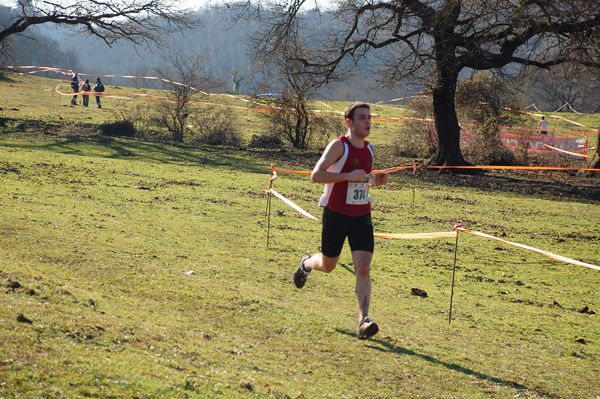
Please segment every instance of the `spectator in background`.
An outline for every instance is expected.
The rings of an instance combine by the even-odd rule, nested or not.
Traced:
[[[71,80],[71,84],[72,90],[75,94],[73,96],[71,101],[71,105],[77,105],[77,94],[79,91],[79,82],[80,82],[79,78],[78,73],[74,73]]]
[[[542,116],[541,119],[538,124],[538,129],[542,135],[546,135],[547,133],[548,126],[547,125],[547,121],[546,121],[544,116]]]
[[[98,108],[102,108],[101,105],[101,98],[100,100],[101,95],[100,93],[104,92],[105,89],[99,77],[97,77],[96,80],[96,86],[94,87],[94,91],[96,94],[96,101]]]
[[[84,107],[88,107],[89,101],[89,93],[91,89],[91,87],[89,83],[89,79],[86,79],[83,85],[82,86],[82,93],[83,105]]]

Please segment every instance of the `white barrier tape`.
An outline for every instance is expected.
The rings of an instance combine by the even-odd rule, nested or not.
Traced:
[[[525,245],[501,239],[497,237],[487,234],[471,230],[461,228],[457,226],[457,230],[465,232],[511,245],[537,253],[556,260],[600,271],[600,266],[598,266],[566,257]]]
[[[313,216],[309,213],[301,208],[293,202],[285,197],[274,190],[270,189],[265,191],[271,193],[291,207],[293,208],[305,216],[318,221],[319,219]]]

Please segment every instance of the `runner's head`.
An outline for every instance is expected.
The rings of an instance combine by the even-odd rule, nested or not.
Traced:
[[[354,114],[356,109],[361,108],[365,108],[369,110],[370,112],[370,107],[367,103],[361,102],[355,102],[350,104],[346,107],[344,114],[345,118],[345,119],[349,119],[353,121],[354,123]]]

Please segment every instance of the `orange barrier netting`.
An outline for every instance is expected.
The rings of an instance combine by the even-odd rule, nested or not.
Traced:
[[[63,96],[71,96],[76,94],[130,100],[138,100],[152,102],[177,102],[178,98],[171,98],[163,96],[157,96],[153,95],[132,93],[122,94],[87,92],[63,92],[59,90],[61,83],[54,89],[42,89],[28,86],[5,82],[0,82],[5,85],[43,91],[54,91]],[[156,77],[138,76],[127,76],[120,76],[120,77],[159,80],[181,86],[189,87],[191,89],[207,95],[223,95],[249,103],[253,103],[262,106],[267,106],[258,102],[252,101],[236,96],[227,93],[223,94],[207,93],[181,83]],[[269,113],[274,112],[268,108],[245,107],[219,104],[193,100],[188,100],[188,103],[192,103],[212,107],[246,110],[265,113]],[[406,120],[417,120],[427,122],[431,122],[434,120],[407,117],[403,118],[393,117],[374,117],[373,121],[389,123],[406,123]],[[510,148],[530,151],[535,152],[561,152],[572,155],[592,158],[591,156],[574,153],[544,144],[554,151],[546,151],[533,149],[529,149],[507,146]],[[29,73],[46,72],[55,72],[65,74],[69,74],[56,68],[50,68],[30,66],[17,67],[26,69],[31,68],[39,68],[42,70]],[[598,133],[592,132],[580,132],[560,131],[568,133],[576,133],[588,135]],[[511,129],[522,130],[537,130],[532,128],[520,127],[514,127]],[[99,75],[105,77],[116,77],[116,75]],[[316,101],[330,108],[331,107],[322,102]],[[394,168],[391,172],[401,170],[398,168]],[[374,173],[384,173],[381,171],[375,171]],[[330,111],[337,113],[342,113],[339,111]],[[308,172],[294,172],[297,173],[310,173]],[[516,135],[509,133],[504,133],[508,135]],[[10,66],[6,68],[18,68]],[[315,114],[321,111],[315,110]]]
[[[23,85],[20,85],[12,83],[4,82],[0,81],[0,84],[3,84],[9,86],[19,87],[23,88],[36,90],[41,91],[53,91],[53,89],[44,89],[31,87]]]
[[[176,85],[189,88],[193,90],[208,96],[227,96],[244,102],[256,104],[263,107],[267,107],[267,105],[259,102],[246,99],[226,93],[208,93],[197,89],[188,85],[170,80],[152,76],[117,75],[108,74],[102,75],[94,75],[82,73],[79,73],[80,76],[115,77],[119,78],[140,79],[157,80]],[[39,69],[36,71],[27,72],[28,74],[32,74],[46,72],[54,72],[58,74],[67,75],[73,74],[73,70],[62,70],[58,68],[31,66],[7,66],[4,68],[17,70],[20,69]],[[264,110],[253,108],[247,108],[206,103],[203,105],[218,106],[226,108],[240,108],[260,112],[264,112]],[[147,96],[149,95],[127,94],[131,96]],[[18,86],[26,88],[40,90],[32,87],[22,86]],[[115,98],[132,99],[125,97],[112,97]],[[109,97],[111,95],[101,94],[105,97]],[[24,73],[16,72],[22,75]],[[153,100],[144,100],[147,101],[155,101]],[[204,103],[198,102],[196,102],[202,104]],[[70,94],[74,95],[75,93]]]
[[[403,167],[398,167],[390,168],[383,170],[372,170],[371,173],[372,174],[391,173],[407,169],[415,169],[415,166],[401,166]],[[274,171],[279,172],[288,173],[303,174],[307,174],[311,175],[312,171],[300,171],[296,170],[278,169],[274,169]]]
[[[456,231],[450,232],[426,233],[403,234],[399,233],[374,233],[374,236],[379,238],[398,239],[422,239],[445,238],[456,238],[459,231],[468,233],[500,242],[509,245],[515,246],[550,258],[556,260],[600,271],[600,266],[598,266],[559,255],[555,254],[539,249],[522,244],[504,240],[494,236],[476,231],[462,228],[457,225]]]
[[[513,150],[517,150],[527,152],[536,153],[545,155],[550,154],[554,154],[563,152],[567,153],[569,153],[564,150],[559,149],[557,148],[554,150],[544,150],[536,149],[528,147],[520,147],[503,144],[504,146]],[[581,157],[587,157],[587,155],[586,155],[574,153],[572,154]]]
[[[100,93],[90,92],[63,92],[59,90],[60,85],[53,90],[60,95],[65,96],[82,95],[99,96],[107,98],[114,98],[128,100],[138,100],[150,102],[166,102],[177,103],[178,99],[161,96],[157,96],[146,94],[134,94],[130,93],[126,94],[113,94],[104,92]],[[187,103],[219,108],[237,109],[253,111],[256,112],[269,113],[274,112],[270,109],[264,108],[244,107],[240,106],[227,105],[195,100],[187,100]],[[138,98],[131,98],[136,97]]]
[[[598,135],[597,129],[593,130],[580,131],[574,130],[566,130],[552,129],[548,129],[548,132],[571,134],[584,135]],[[501,130],[506,130],[535,132],[540,135],[539,129],[530,127],[520,126],[500,126]],[[515,134],[517,133],[504,132],[510,134]],[[564,137],[563,135],[559,137]],[[476,126],[475,124],[472,125]],[[585,127],[587,126],[582,126]]]
[[[116,75],[112,74],[96,75],[79,73],[80,76],[87,76],[110,77],[134,79],[160,80],[164,82],[189,88],[193,90],[209,96],[227,96],[244,102],[257,104],[262,107],[267,107],[267,105],[256,101],[252,101],[244,98],[226,93],[208,93],[182,83],[154,76]],[[26,72],[32,74],[47,72],[53,72],[57,74],[68,75],[74,74],[72,70],[64,70],[52,67],[28,66],[7,66],[4,68],[11,69],[16,71],[20,69],[38,70]],[[406,117],[397,117],[373,114],[373,121],[377,121],[387,123],[394,123],[405,124],[407,120],[416,120],[426,122],[433,122],[433,119],[426,119]],[[386,102],[393,102],[411,98],[417,98],[428,97],[425,95],[414,95],[412,96],[375,102],[374,105],[379,106]],[[219,106],[227,108],[238,108],[261,112],[273,112],[254,108],[247,108],[231,106],[216,105],[208,103],[204,105],[215,106]],[[550,115],[550,117],[560,119],[580,127],[586,127],[585,125],[565,118],[561,116]],[[572,131],[558,131],[565,133],[574,133],[588,135],[598,135],[597,131],[584,132]],[[523,127],[512,127],[509,129],[526,130],[536,130],[538,129]],[[530,115],[539,116],[540,114],[522,111],[521,112]],[[316,102],[324,105],[331,109],[330,105],[317,101]],[[332,112],[343,115],[342,111],[328,111]],[[320,113],[320,110],[315,110],[314,113]],[[23,72],[16,72],[23,75]],[[149,102],[154,100],[145,100]],[[136,96],[134,93],[130,95]],[[282,108],[274,107],[278,109]]]
[[[559,171],[591,171],[600,172],[600,169],[586,168],[577,168],[555,167],[545,167],[523,166],[498,166],[489,165],[485,166],[428,166],[418,167],[416,168],[433,169],[481,169],[504,170],[536,170]]]
[[[383,170],[373,170],[371,174],[390,173],[396,172],[401,170],[412,169],[416,172],[416,169],[479,169],[502,170],[523,170],[568,171],[589,171],[600,172],[600,169],[586,168],[547,167],[529,166],[513,166],[489,165],[475,166],[477,165],[469,166],[431,166],[414,165],[410,166],[402,166],[390,168]],[[275,171],[300,174],[311,174],[311,171],[304,171],[280,169],[274,169]],[[581,155],[580,153],[575,155]]]
[[[445,232],[423,233],[374,233],[374,237],[380,238],[395,239],[424,239],[447,238],[456,238],[457,234],[457,230],[452,232]]]
[[[275,169],[276,172],[292,173],[299,174],[310,174],[313,172],[309,171],[301,171],[293,170],[279,169]]]
[[[537,129],[526,128],[522,127],[513,127],[509,128],[505,127],[502,129],[511,130],[524,130],[535,131],[538,138],[551,138],[563,140],[566,139],[578,139],[580,136],[553,136],[541,135]],[[499,131],[500,137],[504,136],[515,137],[519,138],[528,139],[532,137],[532,135],[518,133],[506,131]],[[578,133],[587,135],[591,134],[595,134],[597,133],[588,131],[584,132],[581,132],[561,130],[557,132],[564,133]]]
[[[592,264],[569,258],[546,251],[522,244],[509,241],[487,234],[472,230],[462,228],[457,226],[455,231],[451,232],[429,233],[402,234],[386,233],[375,233],[374,236],[379,238],[400,239],[420,239],[443,238],[453,238],[457,237],[458,232],[464,232],[485,238],[501,242],[505,244],[514,246],[539,254],[555,260],[600,271],[600,267]]]

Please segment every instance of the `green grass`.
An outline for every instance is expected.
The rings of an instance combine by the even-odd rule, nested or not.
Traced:
[[[367,341],[358,341],[353,266],[349,250],[345,247],[338,267],[331,275],[313,273],[302,291],[293,287],[292,274],[302,253],[319,251],[320,224],[300,215],[275,198],[272,203],[270,247],[266,246],[267,223],[264,184],[269,179],[271,161],[281,168],[310,170],[319,153],[286,154],[219,147],[184,147],[89,135],[64,137],[5,129],[0,138],[0,398],[398,398],[597,398],[600,375],[600,315],[579,313],[584,306],[600,314],[600,272],[554,261],[543,256],[467,234],[460,233],[452,324],[448,322],[455,240],[376,240],[371,315],[381,326],[380,334]],[[450,231],[456,224],[600,266],[598,180],[561,174],[489,173],[484,176],[453,176],[421,171],[393,174],[387,187],[373,189],[375,231],[400,233]],[[323,188],[305,177],[281,172],[273,187],[319,218],[317,200]],[[376,127],[372,142],[381,148],[387,140]],[[411,287],[427,290],[427,299],[411,295]],[[21,313],[31,324],[16,320]]]
[[[237,150],[175,147],[99,137],[58,138],[28,134],[7,134],[0,136],[1,216],[0,280],[2,287],[0,366],[0,392],[3,397],[399,397],[554,397],[596,397],[599,366],[598,316],[577,312],[583,305],[599,311],[598,272],[572,266],[466,234],[460,236],[453,322],[447,324],[454,243],[451,239],[419,241],[378,240],[373,268],[372,316],[381,324],[381,334],[367,342],[356,340],[356,309],[351,256],[345,248],[338,270],[329,275],[313,274],[302,291],[294,288],[290,278],[300,254],[318,249],[320,226],[275,199],[272,204],[271,247],[266,247],[265,197],[261,189],[269,176],[268,155]],[[374,190],[376,231],[385,232],[417,232],[450,231],[455,223],[549,251],[598,264],[598,202],[514,194],[418,181],[413,210],[413,177],[396,174],[387,188]],[[281,173],[274,187],[314,214],[321,215],[315,202],[322,188],[302,177]],[[414,287],[428,291],[428,299],[410,295]],[[21,313],[33,324],[16,321]],[[23,288],[8,288],[16,280]]]
[[[68,135],[72,124],[85,124],[93,126],[123,118],[131,118],[133,114],[143,112],[155,102],[142,100],[156,100],[169,97],[169,93],[158,90],[116,86],[110,84],[110,79],[105,79],[106,91],[102,103],[103,109],[97,109],[94,98],[90,96],[90,107],[85,108],[80,105],[74,107],[70,105],[71,96],[59,94],[51,89],[57,88],[64,94],[70,92],[70,78],[52,79],[29,75],[21,75],[11,72],[5,72],[0,78],[0,106],[4,117],[24,121],[35,121],[49,127],[61,126]],[[574,135],[563,131],[586,132],[597,131],[600,119],[597,115],[568,113],[558,113],[546,112],[550,132],[559,131],[558,135]],[[378,124],[379,144],[386,145],[393,144],[402,125],[392,118],[403,118],[408,116],[403,106],[395,103],[372,105],[372,112],[376,117],[386,121]],[[235,108],[234,111],[241,127],[243,138],[248,141],[254,134],[265,132],[265,125],[262,113],[254,111]],[[260,108],[263,106],[244,96],[215,95],[199,96],[196,100],[213,104],[234,107]],[[347,103],[336,101],[328,101],[326,106],[318,100],[312,106],[319,114],[339,116],[339,112],[344,110]],[[525,127],[536,128],[539,119],[537,112],[533,112],[526,120]],[[588,147],[597,146],[598,135],[590,133]],[[583,126],[574,125],[571,121],[582,124]],[[81,105],[81,95],[77,99]]]

